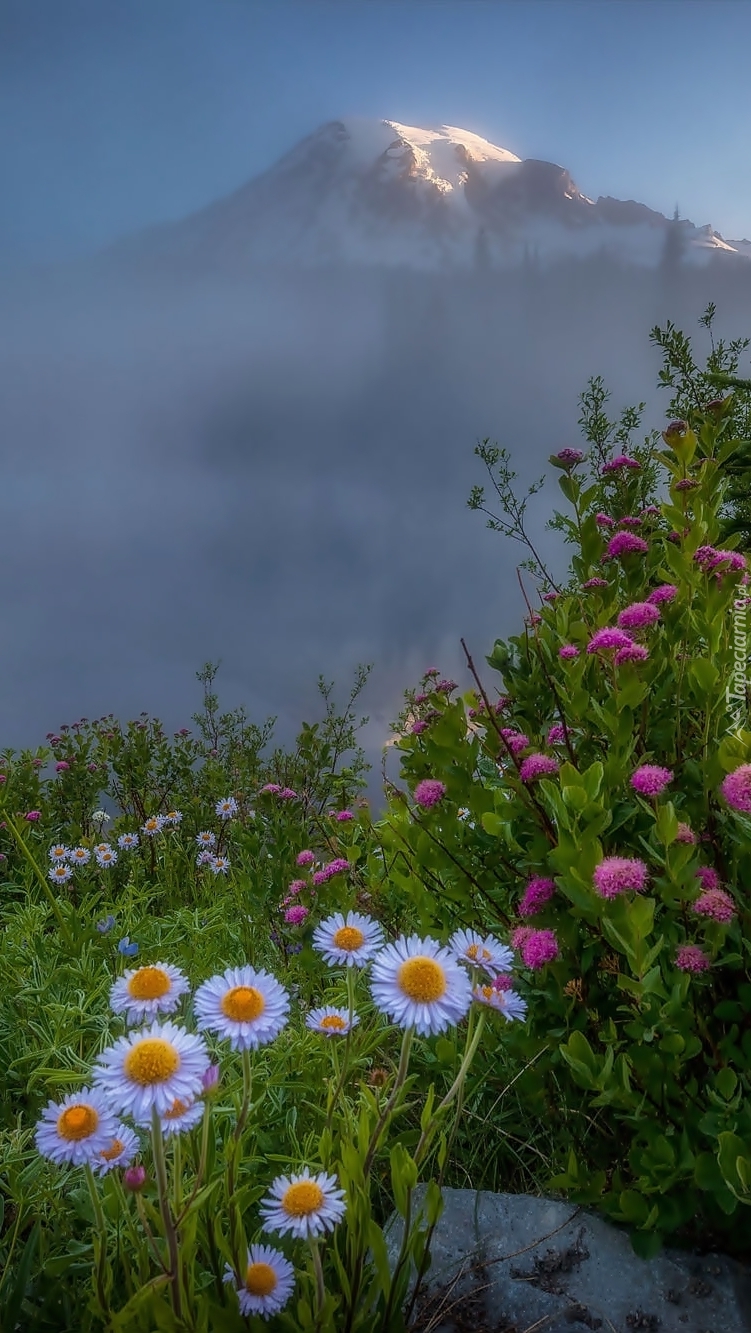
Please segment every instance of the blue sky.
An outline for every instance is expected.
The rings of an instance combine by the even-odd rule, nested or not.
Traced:
[[[0,0],[0,256],[7,262],[79,254],[141,226],[182,216],[242,184],[324,121],[350,114],[390,118],[409,124],[454,123],[526,157],[545,158],[566,165],[585,194],[635,198],[668,214],[676,206],[697,224],[710,222],[727,237],[751,237],[751,5],[739,0],[532,0],[306,0]]]

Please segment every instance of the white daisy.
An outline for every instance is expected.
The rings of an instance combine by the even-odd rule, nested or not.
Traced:
[[[271,1185],[269,1194],[261,1201],[259,1210],[265,1221],[262,1230],[290,1234],[298,1238],[312,1238],[332,1229],[345,1213],[344,1191],[337,1187],[337,1177],[322,1172],[312,1177],[307,1167],[298,1175],[277,1177]]]
[[[54,882],[64,883],[71,878],[73,873],[71,867],[62,862],[56,862],[48,872],[48,877]]]
[[[475,967],[481,967],[492,975],[509,970],[513,965],[513,951],[491,935],[483,936],[472,930],[459,930],[449,939],[449,947],[460,961]]]
[[[197,1101],[188,1101],[177,1098],[164,1114],[160,1115],[160,1123],[163,1136],[167,1138],[180,1133],[189,1131],[199,1123],[203,1116],[205,1104],[203,1100]],[[150,1116],[135,1121],[140,1127],[151,1128],[151,1120]]]
[[[120,1122],[116,1128],[115,1135],[107,1148],[101,1150],[91,1162],[92,1170],[99,1175],[104,1175],[116,1168],[129,1166],[140,1149],[140,1140],[133,1130]]]
[[[394,944],[388,944],[375,958],[372,965],[371,993],[376,1007],[389,1016],[401,1027],[414,1027],[422,1037],[439,1033],[464,1018],[470,1006],[472,995],[471,984],[467,973],[458,963],[452,951],[428,937],[423,939],[414,934],[409,937],[401,936]]]
[[[116,1136],[119,1118],[103,1091],[95,1087],[68,1094],[61,1103],[48,1102],[36,1127],[35,1140],[38,1152],[58,1164],[68,1163],[77,1166],[89,1163],[102,1151],[110,1147]]]
[[[69,851],[68,858],[70,864],[77,865],[86,865],[90,861],[91,853],[88,849],[82,846],[77,846]]]
[[[112,866],[117,862],[118,854],[110,846],[108,848],[96,851],[95,856],[98,865],[104,868]]]
[[[196,860],[196,865],[200,866],[213,863],[214,858],[212,852],[209,850],[205,850],[198,853]]]
[[[221,799],[216,803],[215,808],[216,814],[223,819],[229,818],[236,814],[238,810],[237,802],[234,797],[230,797]]]
[[[345,916],[340,912],[334,914],[319,924],[313,932],[312,944],[330,964],[365,965],[384,944],[384,936],[382,926],[374,919],[354,911],[349,911]]]
[[[125,1013],[127,1023],[133,1023],[153,1019],[159,1014],[171,1014],[178,1008],[181,996],[189,992],[191,986],[182,971],[170,964],[158,963],[128,970],[111,985],[110,1004],[115,1013]]]
[[[164,817],[164,824],[172,827],[176,827],[181,823],[183,816],[181,812],[176,810],[170,810]]]
[[[213,848],[216,843],[216,835],[210,831],[201,831],[196,836],[195,840],[199,847],[206,848]]]
[[[289,999],[287,992],[273,976],[264,970],[256,970],[248,964],[238,968],[227,968],[222,975],[215,975],[200,985],[194,994],[193,1005],[199,1030],[212,1030],[221,1037],[229,1039],[233,1050],[255,1049],[272,1041],[288,1023]]]
[[[287,1303],[293,1290],[295,1281],[293,1265],[281,1252],[269,1246],[254,1244],[248,1248],[247,1264],[241,1284],[237,1285],[236,1276],[230,1265],[226,1265],[223,1282],[235,1284],[241,1315],[257,1314],[266,1319],[282,1310]]]
[[[145,1118],[155,1106],[158,1115],[163,1115],[177,1099],[190,1102],[201,1094],[203,1074],[211,1061],[203,1038],[192,1034],[168,1020],[162,1024],[156,1021],[146,1028],[122,1037],[98,1056],[98,1064],[93,1075],[95,1085],[101,1088],[121,1114],[130,1115],[135,1119]]]
[[[164,823],[164,817],[161,815],[158,815],[147,818],[142,828],[142,832],[149,837],[153,837],[162,830]]]
[[[488,985],[476,985],[473,989],[473,997],[476,1001],[502,1013],[509,1022],[515,1019],[522,1021],[526,1018],[527,1003],[518,993],[512,990],[498,990]]]
[[[346,1035],[352,1028],[359,1023],[359,1016],[354,1013],[350,1024],[349,1010],[342,1008],[337,1008],[328,1006],[311,1010],[306,1017],[306,1027],[330,1037],[336,1035]]]
[[[221,856],[213,856],[210,861],[212,872],[216,875],[222,873],[226,874],[230,864],[228,858]]]
[[[139,845],[139,839],[137,834],[125,833],[118,837],[117,841],[119,847],[123,850],[133,849]]]
[[[69,849],[63,844],[56,843],[49,850],[49,859],[54,862],[59,861],[67,861],[69,854]]]
[[[111,845],[107,842],[102,842],[95,845],[93,850],[95,854],[99,852],[107,851],[111,850]]]

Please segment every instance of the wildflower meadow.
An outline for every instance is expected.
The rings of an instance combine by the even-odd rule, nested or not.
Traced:
[[[548,523],[570,550],[567,570],[551,573],[539,555],[505,450],[485,440],[475,450],[492,480],[502,515],[491,514],[479,484],[468,500],[504,538],[526,548],[518,573],[523,626],[479,663],[463,639],[466,689],[429,666],[392,727],[401,780],[384,779],[386,813],[372,821],[353,711],[369,668],[360,668],[344,714],[338,715],[321,680],[325,721],[303,725],[293,752],[267,751],[273,729],[218,710],[214,664],[202,668],[203,710],[171,738],[146,714],[124,725],[111,716],[64,725],[35,750],[0,755],[0,1327],[5,1332],[230,1333],[263,1328],[338,1333],[386,1333],[412,1328],[445,1186],[561,1196],[594,1208],[628,1230],[636,1253],[649,1258],[666,1242],[747,1255],[751,1241],[751,758],[745,627],[751,580],[744,545],[751,437],[751,384],[736,373],[747,340],[714,345],[711,306],[701,320],[713,344],[704,370],[695,363],[689,340],[671,325],[651,332],[664,357],[659,383],[673,391],[666,425],[637,440],[644,403],[609,421],[599,378],[580,397],[583,448],[555,442],[549,465],[566,505]],[[404,1219],[397,1253],[386,1247],[392,1217]]]

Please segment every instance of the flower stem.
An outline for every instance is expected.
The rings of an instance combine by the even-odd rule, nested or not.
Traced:
[[[97,1231],[97,1242],[95,1246],[95,1278],[97,1299],[103,1316],[108,1320],[109,1312],[106,1290],[107,1242],[107,1229],[91,1165],[87,1163],[85,1170],[94,1213]]]
[[[178,1240],[170,1208],[163,1138],[156,1107],[152,1105],[152,1142],[156,1179],[160,1209],[169,1256],[170,1283],[172,1302],[175,1315],[178,1320],[182,1320],[182,1302]]]

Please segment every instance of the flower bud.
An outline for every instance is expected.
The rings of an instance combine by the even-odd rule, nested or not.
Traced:
[[[670,423],[662,433],[662,437],[666,444],[673,449],[679,459],[683,462],[684,466],[690,463],[696,451],[697,439],[695,434],[686,421],[678,420]]]
[[[208,1096],[212,1095],[216,1091],[218,1087],[220,1075],[220,1069],[218,1065],[214,1064],[210,1064],[202,1076],[202,1085],[204,1093]]]
[[[136,1193],[140,1192],[145,1186],[147,1177],[145,1168],[141,1165],[135,1165],[126,1169],[123,1173],[122,1181],[124,1188],[131,1192]]]

